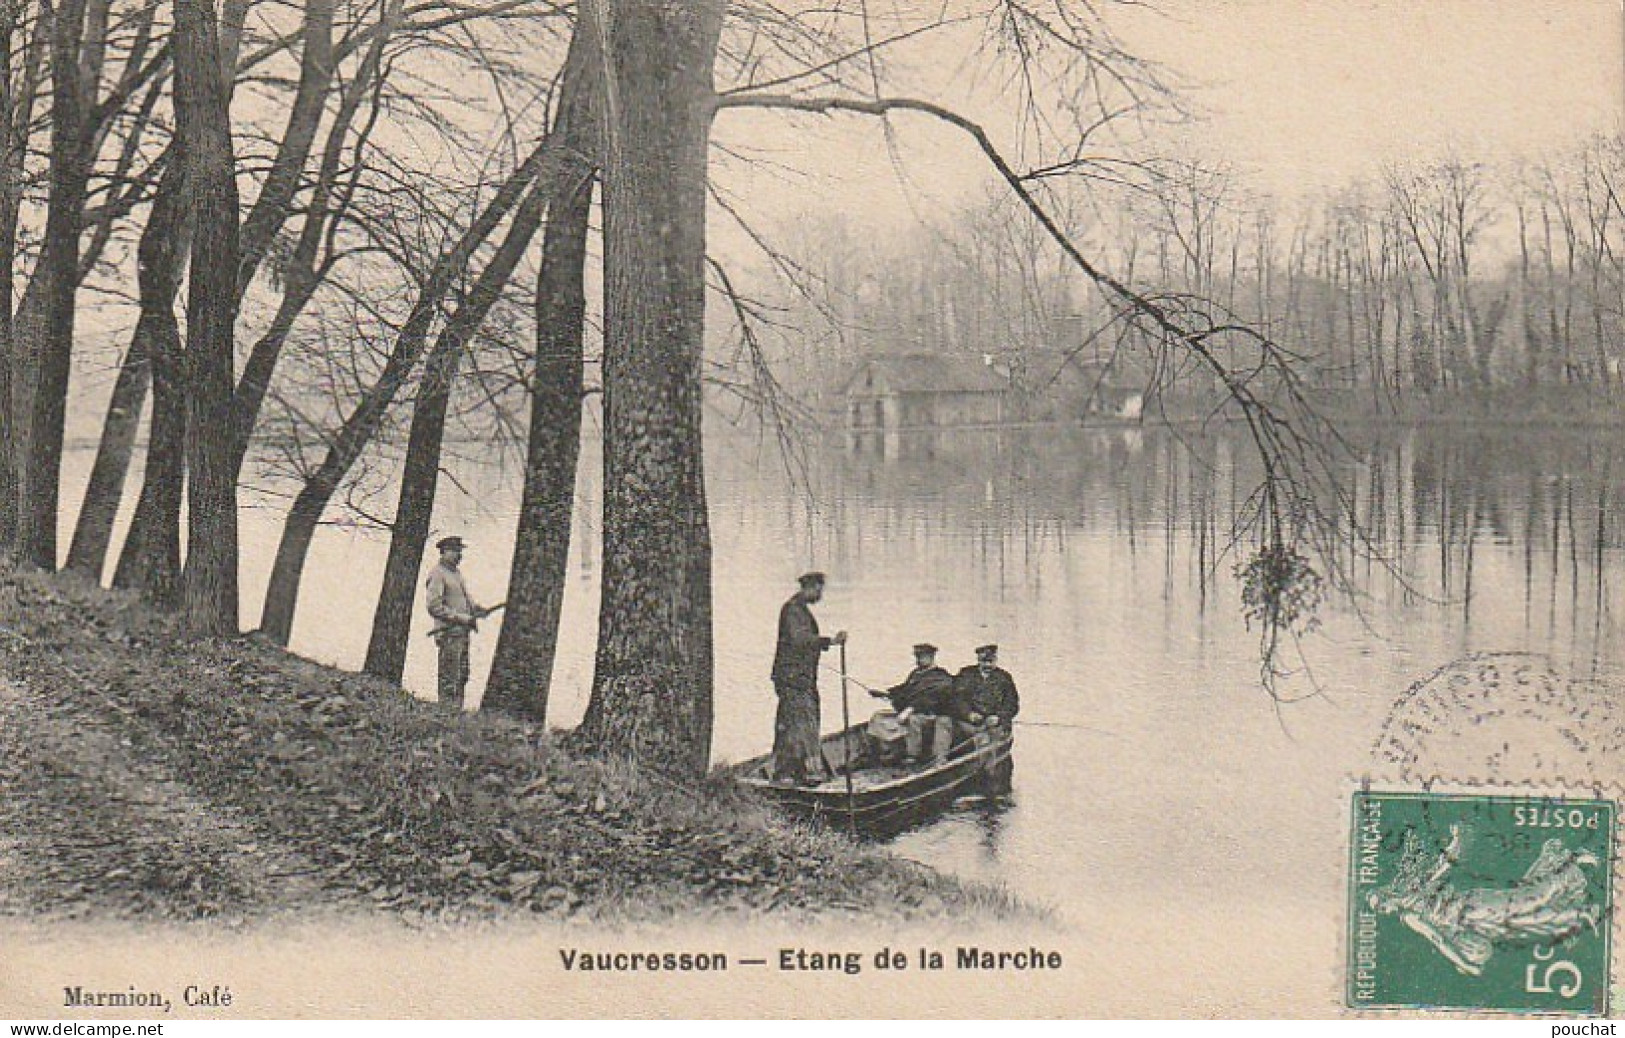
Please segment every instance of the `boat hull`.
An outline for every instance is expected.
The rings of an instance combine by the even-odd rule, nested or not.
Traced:
[[[982,732],[954,747],[943,761],[906,768],[884,767],[869,759],[869,745],[863,724],[823,738],[820,748],[835,777],[813,787],[779,785],[771,781],[771,756],[763,756],[740,764],[737,782],[790,815],[873,836],[892,835],[931,819],[963,797],[984,794],[987,781],[1011,756],[1014,738],[1008,731]],[[849,794],[846,779],[847,746],[852,747],[852,787]]]

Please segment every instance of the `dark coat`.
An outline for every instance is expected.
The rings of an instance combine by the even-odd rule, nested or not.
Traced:
[[[1020,708],[1019,696],[1013,679],[1009,673],[998,667],[991,668],[985,676],[977,666],[972,665],[962,669],[954,679],[952,691],[952,715],[959,720],[968,720],[970,715],[995,716],[1006,722],[1015,717]]]
[[[818,668],[822,652],[832,646],[831,638],[820,636],[818,624],[808,605],[798,594],[783,604],[779,615],[777,641],[772,670],[772,679],[775,685],[803,689],[816,689]]]
[[[887,694],[894,709],[900,712],[907,709],[912,709],[921,714],[942,714],[947,712],[952,690],[953,678],[946,670],[938,666],[916,667],[903,682],[888,689]]]

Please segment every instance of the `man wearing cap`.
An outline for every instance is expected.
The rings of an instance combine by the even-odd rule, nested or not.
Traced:
[[[1020,707],[1019,696],[1011,674],[997,666],[998,645],[988,644],[976,648],[977,665],[964,667],[954,679],[951,710],[961,736],[968,736],[978,731],[991,730],[999,734],[1006,734]],[[992,786],[996,793],[1008,793],[1013,766],[1007,760],[993,776]]]
[[[776,648],[771,674],[778,701],[774,733],[773,780],[805,785],[818,780],[808,772],[809,761],[816,761],[819,774],[823,772],[819,745],[820,711],[816,676],[823,652],[846,641],[846,631],[839,631],[833,638],[822,636],[809,606],[821,600],[825,581],[823,573],[809,572],[798,578],[799,589],[780,609]]]
[[[430,633],[438,644],[437,692],[440,705],[459,711],[463,709],[464,694],[469,674],[469,653],[470,635],[476,628],[478,620],[493,611],[474,604],[459,569],[464,543],[460,537],[448,536],[435,543],[441,557],[427,579],[427,610],[436,623]]]
[[[929,739],[930,760],[938,760],[945,756],[950,748],[953,735],[953,719],[948,716],[954,680],[946,670],[936,665],[937,647],[928,643],[913,645],[915,667],[903,682],[882,692],[875,691],[870,694],[888,698],[899,719],[906,725],[905,751],[911,763],[924,760]]]

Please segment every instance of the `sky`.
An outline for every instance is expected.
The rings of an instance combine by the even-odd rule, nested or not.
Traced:
[[[1241,173],[1252,190],[1286,200],[1314,197],[1379,174],[1384,164],[1442,155],[1447,149],[1492,162],[1548,155],[1592,133],[1618,130],[1625,110],[1625,0],[1156,0],[1156,5],[1100,4],[1127,50],[1164,66],[1196,111],[1194,121],[1157,131],[1157,149],[1226,163]],[[776,159],[785,169],[759,174],[721,172],[717,179],[773,221],[839,211],[882,232],[963,203],[986,190],[988,167],[960,133],[917,116],[893,116],[890,146],[871,119],[797,120],[775,113],[731,113],[719,118],[718,140]],[[929,50],[898,54],[917,91],[945,99],[982,121],[1001,145],[1010,138],[1009,100],[969,55],[971,48],[948,36]],[[900,7],[926,0],[889,0]]]
[[[1447,147],[1490,158],[1541,154],[1589,133],[1617,129],[1625,106],[1625,17],[1620,0],[1191,0],[1163,4],[1163,16],[1123,19],[1123,36],[1133,49],[1163,63],[1191,84],[1191,93],[1208,117],[1191,132],[1195,140],[1249,171],[1266,189],[1283,194],[1330,187],[1375,172],[1382,163],[1438,153]]]

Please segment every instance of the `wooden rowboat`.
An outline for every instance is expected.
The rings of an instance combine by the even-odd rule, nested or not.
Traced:
[[[941,761],[911,765],[887,765],[876,761],[863,724],[823,737],[820,746],[832,777],[815,786],[791,786],[771,782],[772,755],[754,758],[736,766],[737,783],[796,817],[818,820],[839,828],[852,828],[869,837],[891,835],[930,819],[964,796],[983,795],[985,782],[1012,755],[1013,735],[1009,730],[980,732],[953,747]],[[848,744],[852,750],[852,788],[850,798],[846,781]]]

